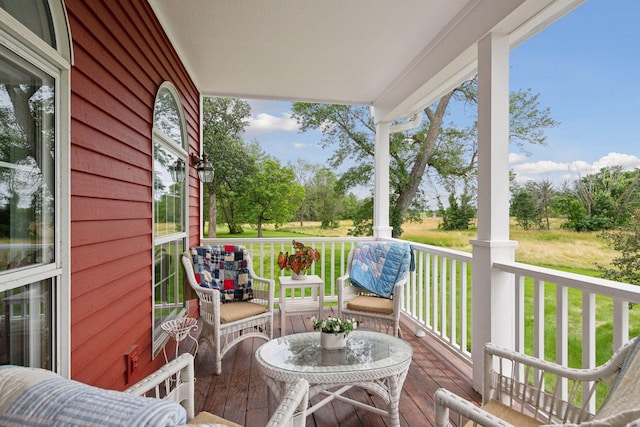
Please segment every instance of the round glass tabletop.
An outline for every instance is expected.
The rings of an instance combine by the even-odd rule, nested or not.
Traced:
[[[401,339],[382,333],[367,331],[354,331],[347,336],[345,349],[327,350],[320,348],[320,332],[302,333],[289,335],[274,339],[264,344],[258,349],[256,354],[263,363],[272,368],[295,372],[321,373],[326,372],[360,372],[388,368],[404,363],[412,357],[412,349],[410,345]]]

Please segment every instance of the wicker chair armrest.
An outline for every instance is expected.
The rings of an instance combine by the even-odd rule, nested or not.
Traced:
[[[306,379],[300,378],[289,387],[285,395],[274,413],[267,424],[268,427],[294,426],[292,427],[304,426],[306,421],[309,390],[309,384]]]
[[[569,368],[553,362],[547,361],[510,350],[496,345],[492,343],[485,344],[485,356],[487,361],[491,357],[496,357],[513,361],[518,363],[523,366],[538,369],[547,373],[552,373],[568,379],[584,382],[597,381],[601,381],[606,378],[619,372],[631,343],[629,342],[614,354],[612,358],[604,364],[592,369],[585,369]]]
[[[445,389],[441,388],[436,391],[434,396],[435,418],[435,427],[449,427],[450,411],[455,412],[460,417],[464,417],[475,422],[479,425],[489,427],[513,427],[512,425],[496,417],[466,400],[451,392]],[[457,425],[461,425],[459,419]]]
[[[189,353],[184,353],[133,385],[126,389],[125,392],[141,396],[159,398],[171,400],[181,404],[186,410],[188,419],[194,418],[194,361],[193,356]]]

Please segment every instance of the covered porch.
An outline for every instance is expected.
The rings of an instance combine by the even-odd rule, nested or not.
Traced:
[[[254,356],[257,348],[265,342],[256,338],[241,342],[223,358],[223,372],[217,376],[211,374],[213,368],[208,347],[204,346],[195,360],[196,393],[195,412],[207,411],[241,425],[259,427],[263,426],[278,404],[259,372]],[[480,394],[473,390],[469,366],[453,362],[448,349],[432,336],[417,337],[410,332],[413,325],[404,321],[402,326],[404,337],[413,348],[413,357],[400,399],[400,422],[402,426],[425,426],[434,424],[434,406],[433,397],[436,390],[442,386],[478,404],[482,401]],[[306,426],[388,426],[388,421],[383,417],[342,402],[333,401],[307,417]],[[309,316],[294,315],[287,318],[286,330],[288,334],[313,331]],[[346,394],[352,399],[382,408],[381,399],[358,388],[354,388]],[[274,316],[275,328],[274,338],[280,336],[280,316]],[[335,308],[326,307],[325,316],[338,314]],[[313,405],[321,398],[317,396],[310,400]],[[181,351],[188,351],[186,345]]]

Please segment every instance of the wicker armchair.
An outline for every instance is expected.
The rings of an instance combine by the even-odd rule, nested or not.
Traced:
[[[272,338],[273,328],[274,293],[274,281],[257,276],[253,270],[250,256],[242,246],[210,246],[206,247],[192,248],[190,252],[185,252],[182,257],[183,270],[188,283],[198,296],[201,316],[205,323],[199,340],[206,340],[212,348],[215,357],[214,374],[220,374],[222,369],[222,358],[233,346],[246,339],[257,337],[267,341]],[[197,279],[194,270],[194,257],[201,248],[207,253],[208,260],[217,270],[213,273],[209,271],[198,272]],[[211,274],[210,281],[217,283],[219,288],[204,287],[204,277]],[[250,288],[237,289],[239,281],[243,287],[250,283]],[[242,280],[238,280],[240,264]],[[221,302],[234,300],[234,291],[236,300],[232,302]]]
[[[389,332],[396,336],[401,336],[400,324],[399,320],[404,286],[408,280],[410,268],[412,264],[412,254],[409,244],[397,242],[375,241],[377,242],[360,242],[349,252],[347,263],[347,273],[337,279],[338,297],[338,311],[340,317],[353,318],[358,322],[359,327]],[[385,263],[384,256],[378,248],[383,246],[390,247],[397,253],[401,253],[404,258],[402,263],[387,277],[394,277],[387,285],[392,289],[390,296],[383,296],[354,284],[352,278],[352,269],[364,264],[363,269],[367,271],[372,275],[379,275]]]
[[[197,425],[213,427],[221,427],[238,426],[235,423],[207,412],[201,412],[194,418],[194,360],[191,354],[185,353],[170,362],[139,382],[128,388],[125,392],[147,397],[167,399],[180,403],[186,410],[189,425]],[[309,383],[304,379],[299,379],[290,387],[266,425],[270,427],[301,427],[305,425],[307,412]]]
[[[492,427],[497,426],[532,426],[561,424],[565,425],[598,426],[640,426],[640,345],[637,337],[619,349],[608,362],[594,369],[572,369],[498,347],[490,343],[485,346],[485,368],[482,409],[445,389],[439,389],[434,395],[436,427],[446,427],[452,419],[456,425],[479,425]],[[597,411],[593,411],[589,401],[597,390],[608,390],[607,396]],[[456,417],[451,416],[449,411],[456,412]]]

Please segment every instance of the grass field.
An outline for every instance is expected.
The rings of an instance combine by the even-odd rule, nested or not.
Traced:
[[[551,230],[523,230],[511,224],[511,239],[517,241],[516,261],[540,266],[556,268],[581,274],[599,275],[597,264],[608,265],[616,254],[597,233],[580,233],[564,230],[559,227],[559,220],[553,220]],[[469,240],[476,239],[476,231],[445,231],[438,229],[440,218],[424,218],[421,223],[404,223],[402,238],[407,240],[469,252],[473,249]],[[319,222],[292,223],[277,228],[270,226],[263,228],[263,236],[268,237],[288,237],[303,236],[326,237],[345,237],[351,225],[351,221],[342,221],[339,228],[325,230],[321,229]],[[257,231],[247,226],[243,234],[231,236],[223,226],[218,228],[218,237],[257,237]]]

